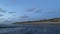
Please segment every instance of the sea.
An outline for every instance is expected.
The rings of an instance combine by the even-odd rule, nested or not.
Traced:
[[[60,34],[60,25],[47,24],[4,24],[0,25],[0,34]]]

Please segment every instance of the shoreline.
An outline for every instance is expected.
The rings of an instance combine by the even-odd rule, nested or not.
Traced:
[[[29,24],[34,25],[45,24],[57,25],[60,25],[60,22],[35,22],[33,23],[13,23],[16,24]]]

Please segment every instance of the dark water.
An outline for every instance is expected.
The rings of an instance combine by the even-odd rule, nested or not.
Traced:
[[[40,25],[14,25],[19,27],[10,27],[10,24],[9,27],[5,26],[6,28],[2,28],[2,29],[0,29],[0,34],[60,34],[60,25],[49,25],[49,24],[43,24],[42,25],[40,24]],[[11,26],[13,26],[12,24]],[[9,28],[10,27],[10,28]]]

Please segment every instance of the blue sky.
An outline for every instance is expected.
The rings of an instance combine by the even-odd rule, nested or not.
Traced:
[[[0,7],[2,11],[0,11],[0,14],[2,14],[2,16],[0,16],[0,19],[2,19],[2,21],[5,20],[13,20],[18,21],[31,20],[42,19],[46,18],[45,19],[49,18],[53,18],[60,17],[59,15],[60,13],[60,0],[0,0]],[[5,13],[1,12],[4,11],[5,11]]]

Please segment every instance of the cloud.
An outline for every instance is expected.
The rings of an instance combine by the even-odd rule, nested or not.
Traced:
[[[1,11],[3,9],[1,8],[0,8]]]
[[[6,18],[0,18],[0,20],[4,20]]]
[[[7,11],[3,10],[2,12],[5,13]]]
[[[0,17],[5,16],[2,14],[0,14]]]
[[[27,12],[39,13],[43,12],[42,11],[42,9],[36,8],[30,8],[32,9],[28,9]]]
[[[7,12],[10,14],[16,13],[16,11],[12,11],[14,12]]]
[[[29,18],[29,16],[21,16],[16,20],[21,21],[27,21]]]
[[[12,18],[7,18],[10,19]]]
[[[17,15],[12,15],[15,16]]]
[[[32,8],[25,11],[30,12],[31,12],[35,10],[35,8]]]
[[[22,19],[27,18],[28,18],[28,16],[22,16],[18,18],[24,18]]]
[[[57,12],[56,11],[49,11],[48,14],[52,14]]]
[[[11,14],[15,12],[7,12]]]
[[[0,13],[6,13],[6,11],[1,8],[0,9]]]
[[[35,13],[42,13],[42,10],[36,10]]]

